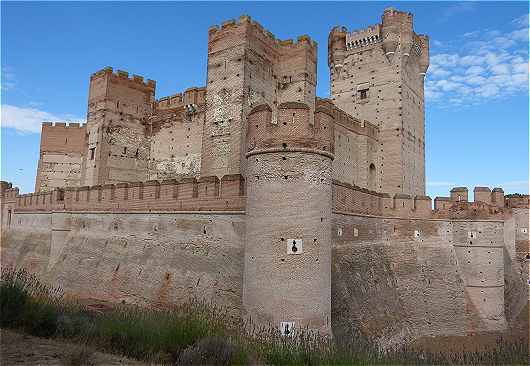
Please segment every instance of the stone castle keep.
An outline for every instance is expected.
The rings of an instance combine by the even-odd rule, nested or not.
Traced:
[[[2,265],[24,267],[78,297],[150,305],[181,302],[196,297],[227,307],[232,313],[281,330],[307,328],[340,337],[356,330],[377,338],[383,346],[433,336],[451,336],[518,332],[528,311],[528,196],[505,196],[501,188],[474,187],[474,202],[469,202],[467,188],[456,187],[445,197],[425,197],[425,157],[424,80],[429,64],[428,36],[415,34],[411,14],[387,8],[380,23],[355,32],[335,26],[328,36],[331,99],[316,98],[317,44],[305,35],[296,40],[279,40],[248,16],[209,28],[206,87],[195,87],[169,97],[155,98],[156,82],[107,67],[90,76],[87,124],[43,123],[35,194],[22,194],[8,183],[1,183]]]

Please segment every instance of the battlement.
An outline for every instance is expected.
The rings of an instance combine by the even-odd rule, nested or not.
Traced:
[[[144,182],[124,183],[77,187],[69,187],[44,193],[18,194],[18,188],[4,189],[4,195],[9,198],[16,199],[16,211],[53,211],[57,210],[74,211],[213,211],[240,211],[245,209],[244,179],[239,175],[230,175],[222,178],[214,177],[189,178],[178,181],[173,179],[160,181],[154,180]]]
[[[354,31],[346,34],[346,46],[348,50],[365,47],[381,42],[381,26],[378,24],[363,29]]]
[[[307,35],[298,36],[296,40],[291,39],[281,40],[275,37],[272,32],[266,29],[259,23],[251,19],[251,17],[246,15],[241,15],[238,20],[231,19],[223,22],[221,26],[215,25],[211,26],[208,31],[209,37],[209,41],[212,41],[228,35],[235,34],[238,36],[246,33],[247,35],[252,34],[256,36],[272,47],[279,49],[293,49],[303,47],[309,47],[316,51],[317,46],[317,42],[313,40]]]
[[[530,196],[525,194],[511,194],[505,196],[505,206],[509,208],[527,208],[527,210],[530,206]]]
[[[428,68],[429,60],[428,37],[424,35],[415,35],[413,28],[413,14],[399,11],[392,8],[388,8],[383,12],[381,23],[377,24],[361,29],[348,32],[347,28],[338,26],[334,27],[331,31],[328,38],[328,63],[330,67],[342,67],[345,56],[345,52],[354,52],[361,51],[368,47],[380,44],[388,58],[395,53],[399,43],[402,56],[410,56],[411,51],[415,53],[419,58],[421,73],[424,74]]]
[[[58,122],[43,122],[41,132],[41,144],[40,148],[41,154],[46,153],[59,153],[70,154],[68,153],[84,154],[85,150],[86,136],[86,124]]]
[[[431,198],[427,196],[413,196],[402,194],[398,194],[391,196],[385,193],[380,193],[353,185],[333,180],[333,210],[339,213],[349,213],[356,214],[408,218],[429,218],[433,215]]]
[[[19,188],[17,187],[13,187],[11,182],[1,181],[0,182],[0,198],[1,198],[6,201],[11,201],[15,199],[18,196],[19,192]]]
[[[314,124],[312,124],[310,116],[312,112],[307,104],[298,102],[288,102],[278,105],[278,120],[274,124],[272,118],[272,110],[268,104],[262,104],[253,108],[247,118],[248,123],[247,134],[247,156],[264,151],[274,150],[285,151],[298,151],[302,149],[326,155],[332,157],[334,146],[334,122],[333,117],[326,113],[315,112]]]
[[[491,190],[487,187],[474,187],[474,202],[472,203],[468,202],[468,187],[453,187],[450,192],[450,197],[436,197],[434,203],[435,203],[434,208],[437,211],[445,211],[458,209],[461,210],[465,208],[470,209],[476,209],[478,208],[482,210],[492,208],[492,212],[497,208],[504,208],[505,204],[504,191],[498,187]]]
[[[434,202],[434,211],[432,207],[432,200],[429,196],[400,194],[391,195],[376,192],[334,180],[333,185],[333,209],[339,213],[345,213],[405,218],[460,219],[504,219],[504,205],[490,204],[481,201],[469,202],[463,200],[458,201],[453,197],[435,197]],[[517,207],[528,205],[528,195],[524,199],[514,200],[513,205]],[[463,187],[457,187],[455,192],[463,191]],[[506,206],[510,207],[507,202]]]
[[[162,97],[155,102],[157,109],[167,109],[178,108],[187,105],[204,105],[206,96],[206,87],[192,87],[187,89],[182,93],[177,93],[166,97]]]
[[[131,84],[140,86],[140,85],[146,88],[154,90],[156,86],[156,81],[149,79],[146,81],[144,81],[144,77],[137,75],[128,76],[130,75],[127,71],[119,70],[113,71],[113,67],[107,67],[103,69],[96,72],[91,75],[91,80],[102,77],[112,77],[121,80],[129,82]]]
[[[86,124],[81,123],[69,122],[42,122],[42,129],[47,128],[45,129],[56,128],[65,129],[69,128],[76,129],[81,128],[85,128]]]
[[[385,9],[382,17],[382,21],[383,25],[388,25],[401,24],[406,23],[412,25],[413,21],[413,14],[408,12],[402,12],[391,7]]]

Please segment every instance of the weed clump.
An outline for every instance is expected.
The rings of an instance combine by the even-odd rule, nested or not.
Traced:
[[[496,348],[488,351],[431,353],[403,347],[381,352],[375,343],[362,334],[349,334],[347,342],[341,343],[302,328],[290,337],[282,337],[276,327],[258,327],[250,321],[234,320],[226,310],[200,300],[192,300],[187,303],[161,309],[150,309],[121,304],[105,312],[94,312],[75,302],[64,299],[62,289],[45,286],[34,276],[24,270],[3,268],[0,277],[0,323],[2,327],[19,329],[36,336],[65,338],[83,346],[71,352],[66,363],[72,365],[92,365],[94,361],[92,349],[130,357],[149,362],[180,365],[235,365],[256,364],[279,365],[387,365],[396,364],[427,365],[467,365],[528,364],[528,343],[524,339],[518,343],[499,340]]]

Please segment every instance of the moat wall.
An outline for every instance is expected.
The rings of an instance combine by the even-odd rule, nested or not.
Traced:
[[[524,211],[514,213],[514,220],[467,220],[407,219],[337,213],[332,215],[332,231],[331,314],[333,334],[339,337],[354,329],[378,338],[383,346],[427,336],[455,336],[506,331],[524,310],[528,296],[525,284],[528,273],[521,255],[528,242],[520,232],[519,225],[525,225]],[[50,284],[63,287],[67,293],[77,296],[111,301],[154,305],[181,302],[196,297],[228,307],[235,315],[241,314],[242,306],[245,218],[244,212],[151,212],[123,213],[95,212],[16,212],[11,219],[11,226],[3,229],[1,250],[2,266],[11,265],[27,268]],[[478,236],[473,244],[469,243],[469,232],[475,232]]]
[[[224,214],[220,213],[107,213],[87,212],[83,213],[17,213],[12,222],[12,226],[2,231],[2,266],[11,265],[26,268],[54,286],[61,286],[67,293],[84,298],[93,298],[116,302],[137,303],[141,305],[182,302],[195,297],[213,301],[238,313],[241,307],[244,222],[244,216],[237,213]]]
[[[445,335],[460,336],[502,332],[506,331],[509,325],[505,314],[505,280],[507,286],[519,289],[510,301],[520,304],[514,312],[520,313],[528,296],[521,281],[528,274],[523,272],[513,275],[513,267],[519,265],[521,260],[506,253],[515,251],[514,241],[504,241],[505,227],[503,220],[469,220],[407,219],[335,214],[333,232],[332,295],[333,332],[337,337],[354,329],[377,337],[384,347],[406,340],[418,339],[423,336],[440,336]],[[470,239],[470,232],[476,237]]]

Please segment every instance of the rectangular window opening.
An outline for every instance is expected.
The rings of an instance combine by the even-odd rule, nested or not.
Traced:
[[[360,99],[362,100],[367,99],[368,95],[368,89],[363,89],[359,91]]]

